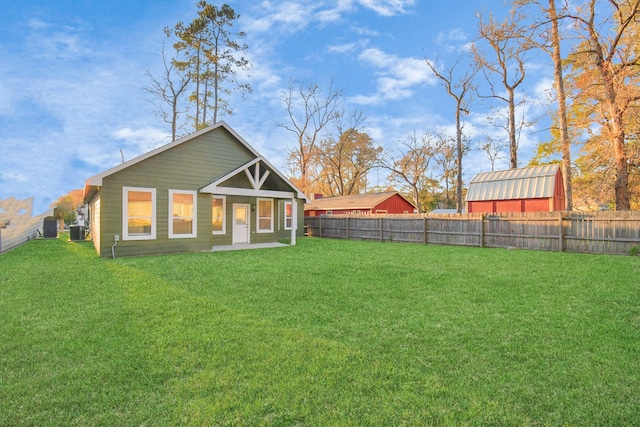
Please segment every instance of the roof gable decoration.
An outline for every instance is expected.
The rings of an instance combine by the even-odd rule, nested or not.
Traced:
[[[287,178],[282,175],[265,159],[261,155],[222,176],[199,190],[202,193],[207,193],[223,195],[237,195],[261,197],[288,198],[299,198],[307,201],[306,196],[290,182]],[[262,187],[272,170],[293,190],[291,191],[263,190]],[[236,188],[221,186],[228,180],[243,172],[246,174],[252,188]],[[261,176],[261,162],[265,168],[264,172]],[[253,172],[249,169],[255,165]]]
[[[251,174],[247,166],[244,170],[254,190],[259,190],[262,186],[266,180],[270,173],[269,170],[265,170],[264,174],[260,177],[260,162],[255,163],[254,175]]]

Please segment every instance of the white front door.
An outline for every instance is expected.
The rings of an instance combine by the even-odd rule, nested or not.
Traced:
[[[249,243],[250,213],[250,205],[246,204],[233,204],[233,221],[232,242],[233,244],[244,243]]]

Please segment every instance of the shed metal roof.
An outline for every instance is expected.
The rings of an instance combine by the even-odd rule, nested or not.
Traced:
[[[559,165],[555,164],[481,173],[475,175],[470,182],[466,201],[498,200],[544,198],[553,197],[555,185],[556,175],[559,169]]]

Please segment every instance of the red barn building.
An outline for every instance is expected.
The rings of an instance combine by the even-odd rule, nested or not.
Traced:
[[[477,174],[470,182],[467,197],[467,212],[472,213],[527,212],[538,212],[561,211],[565,210],[565,197],[562,173],[558,164],[547,165],[482,173]]]
[[[368,194],[317,198],[310,203],[304,204],[304,216],[318,216],[326,214],[393,214],[414,213],[416,206],[397,192],[385,192]]]

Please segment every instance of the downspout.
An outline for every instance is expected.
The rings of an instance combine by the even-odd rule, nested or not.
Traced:
[[[291,238],[291,246],[296,245],[296,234],[298,218],[297,209],[297,201],[295,197],[294,196],[291,200],[292,204],[292,213],[291,211],[292,217]]]

